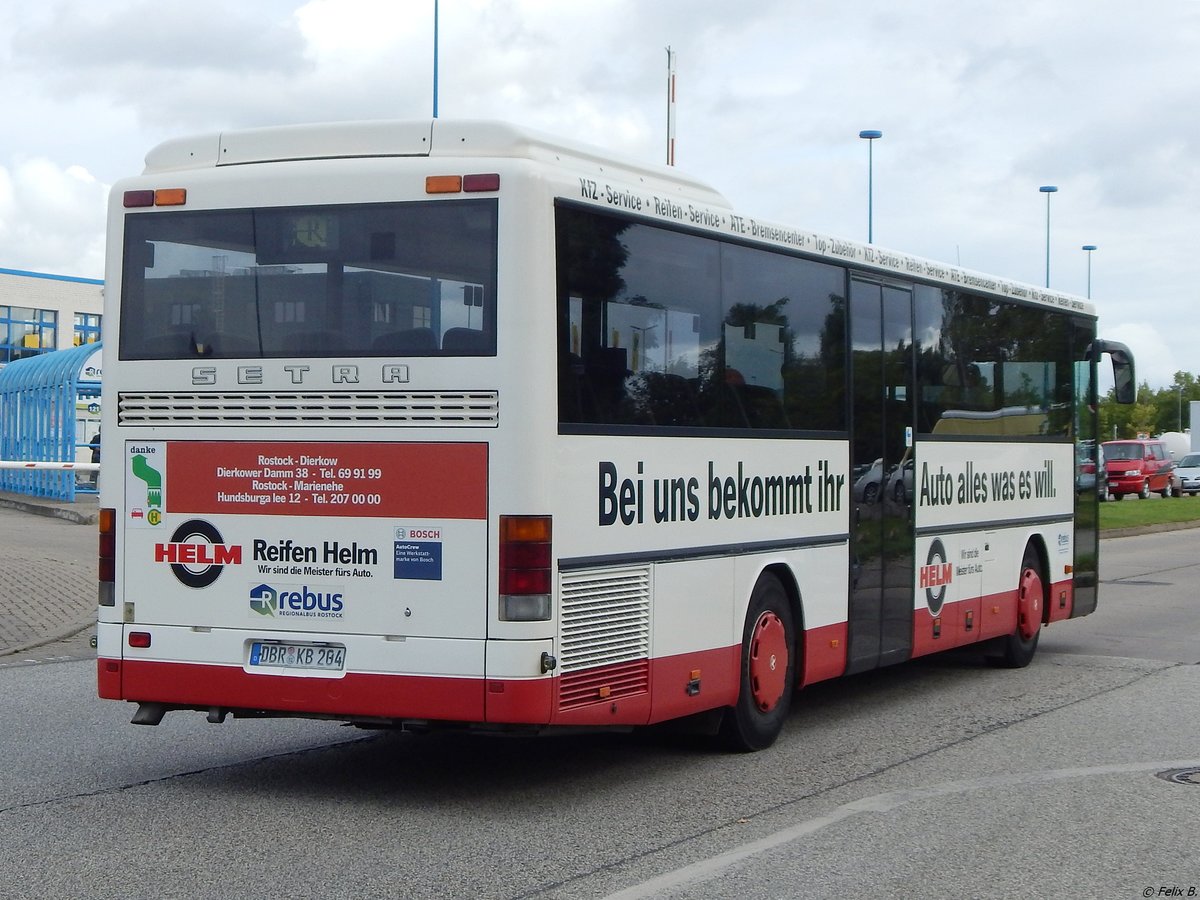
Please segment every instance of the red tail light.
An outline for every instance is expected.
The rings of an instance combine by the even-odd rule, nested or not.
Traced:
[[[115,577],[116,545],[116,510],[112,508],[100,508],[98,520],[98,575],[100,595],[99,600],[100,605],[112,607],[115,603],[114,587]]]
[[[500,619],[507,621],[543,621],[551,618],[552,572],[551,516],[500,516],[499,573]]]

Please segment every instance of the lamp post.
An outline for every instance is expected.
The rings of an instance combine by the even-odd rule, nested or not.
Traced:
[[[882,138],[883,134],[881,130],[863,130],[858,133],[860,138],[868,141],[869,162],[868,167],[868,243],[873,243],[873,144],[874,140]]]
[[[1083,245],[1081,249],[1087,252],[1087,298],[1091,299],[1091,268],[1092,252],[1099,248],[1095,245],[1090,244]]]
[[[1046,268],[1045,285],[1048,290],[1050,284],[1050,195],[1058,191],[1057,186],[1051,185],[1044,185],[1039,187],[1039,191],[1046,194],[1047,205],[1046,212]]]
[[[439,47],[439,5],[438,0],[434,0],[433,56],[433,85],[432,108],[432,118],[437,119],[439,114],[438,109]]]

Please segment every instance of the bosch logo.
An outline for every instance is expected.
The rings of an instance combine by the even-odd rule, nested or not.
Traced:
[[[919,587],[925,590],[927,605],[931,615],[936,617],[940,614],[946,594],[946,586],[952,582],[953,574],[953,566],[948,562],[944,546],[940,539],[934,539],[930,546],[926,564],[919,569]]]
[[[202,520],[189,520],[178,527],[173,534],[170,543],[155,543],[155,562],[169,564],[175,577],[186,586],[194,588],[203,588],[212,584],[220,575],[225,565],[239,565],[242,560],[242,547],[237,545],[226,545],[217,529],[212,524]]]
[[[442,536],[440,529],[430,528],[415,528],[402,526],[395,529],[395,535],[397,540],[440,540]]]

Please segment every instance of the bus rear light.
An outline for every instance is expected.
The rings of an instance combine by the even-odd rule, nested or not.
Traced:
[[[440,194],[466,192],[487,192],[498,191],[500,186],[500,175],[496,173],[479,173],[464,176],[454,175],[426,176],[426,194]]]
[[[98,579],[100,583],[100,605],[111,606],[115,604],[115,594],[112,588],[115,581],[116,537],[116,510],[112,508],[100,508],[98,519]]]
[[[135,208],[157,206],[177,206],[186,204],[186,189],[181,188],[173,189],[143,190],[131,190],[123,193],[123,207],[128,208]]]
[[[499,569],[500,619],[506,621],[545,621],[551,619],[551,603],[552,589],[551,516],[500,516]]]
[[[128,644],[131,648],[142,649],[147,649],[151,646],[152,640],[150,632],[133,631],[128,634]]]
[[[541,595],[500,595],[500,617],[501,621],[523,622],[546,621],[551,618],[551,599],[549,594]]]
[[[430,194],[451,193],[457,193],[462,191],[462,176],[452,175],[454,176],[428,176],[426,179],[426,193]]]
[[[123,199],[123,204],[125,208],[149,207],[154,205],[154,196],[155,192],[151,190],[132,190],[124,192]]]
[[[175,189],[160,189],[155,191],[154,202],[156,206],[177,206],[186,204],[186,189],[180,188]]]
[[[476,174],[464,176],[462,188],[464,192],[485,192],[498,191],[500,186],[500,177],[498,173],[491,173],[487,174]]]

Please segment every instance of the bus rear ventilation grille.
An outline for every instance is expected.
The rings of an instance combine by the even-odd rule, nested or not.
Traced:
[[[606,702],[646,693],[649,689],[649,661],[644,659],[606,667],[567,674],[560,677],[558,689],[560,710],[569,710],[599,702]]]
[[[643,693],[649,690],[650,611],[650,570],[645,567],[634,568],[565,572],[561,577],[561,610],[559,636],[559,705],[562,710],[598,702]]]
[[[383,426],[432,427],[495,427],[498,423],[498,393],[494,391],[408,391],[404,392],[320,392],[286,393],[250,392],[228,393],[141,393],[123,392],[118,394],[118,424],[122,426],[265,426],[339,426],[373,424]]]

